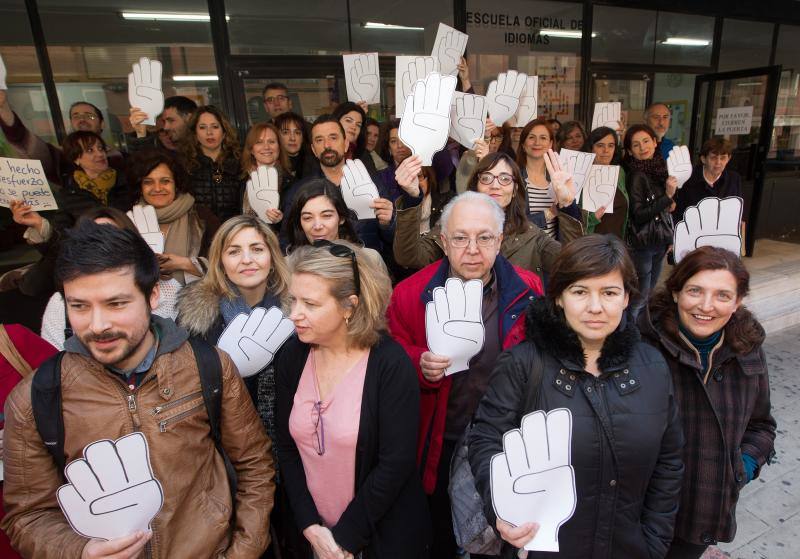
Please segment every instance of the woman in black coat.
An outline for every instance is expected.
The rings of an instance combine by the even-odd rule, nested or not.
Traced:
[[[276,416],[278,460],[296,524],[310,544],[307,556],[342,559],[415,559],[429,556],[430,520],[416,464],[416,441],[419,418],[419,390],[414,368],[403,348],[385,333],[385,313],[392,285],[386,273],[356,245],[342,241],[318,241],[313,245],[299,246],[288,259],[292,275],[289,289],[290,315],[298,336],[287,341],[276,359],[277,389]]]
[[[533,303],[528,311],[526,340],[500,356],[488,390],[475,415],[469,441],[469,462],[490,523],[513,548],[522,548],[527,542],[549,545],[551,553],[531,552],[528,558],[612,559],[663,558],[671,541],[683,470],[680,453],[683,440],[669,372],[661,355],[639,340],[638,330],[625,314],[630,294],[635,288],[635,272],[624,245],[617,237],[593,235],[565,244],[548,281],[546,298]],[[560,435],[562,461],[553,463],[557,440],[549,440],[549,453],[537,452],[537,437],[531,433],[536,413],[521,421],[523,417],[539,409],[548,413],[548,421],[569,417],[569,427]],[[538,486],[540,477],[544,493],[562,483],[556,499],[562,507],[559,523],[549,525],[536,518],[537,505],[527,499],[543,498],[532,491],[526,494],[523,486]],[[524,472],[514,468],[513,439],[523,446]],[[532,370],[540,372],[537,398],[527,397]],[[527,465],[550,461],[546,469]],[[515,489],[512,495],[501,491],[512,484]],[[506,544],[505,557],[516,556]]]

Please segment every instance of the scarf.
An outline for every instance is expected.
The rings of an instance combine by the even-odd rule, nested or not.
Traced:
[[[181,192],[172,203],[165,207],[155,209],[159,225],[167,224],[168,228],[165,235],[165,244],[164,253],[196,258],[200,252],[203,229],[197,220],[192,220],[189,212],[193,209],[195,200],[191,194]],[[173,272],[173,278],[185,285],[184,271]],[[145,204],[144,200],[139,203]]]
[[[666,163],[659,149],[656,150],[652,158],[645,160],[639,160],[630,156],[627,163],[630,170],[643,173],[647,175],[652,179],[657,180],[663,184],[666,181],[668,174]]]
[[[99,174],[96,178],[92,179],[81,169],[76,169],[73,174],[73,178],[80,188],[89,192],[93,195],[105,205],[108,203],[108,194],[115,184],[117,175],[116,169],[109,168]]]
[[[220,310],[225,326],[227,326],[239,313],[250,314],[252,309],[246,302],[236,286],[228,281],[228,286],[235,295],[234,299],[229,299],[226,297],[222,297],[219,304]],[[280,307],[280,303],[276,297],[265,290],[264,296],[261,302],[256,305],[267,309],[273,306]]]

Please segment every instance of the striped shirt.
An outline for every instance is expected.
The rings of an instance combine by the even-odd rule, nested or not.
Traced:
[[[556,201],[552,188],[542,188],[536,187],[528,180],[526,183],[528,199],[528,209],[531,214],[538,213],[545,213],[546,226],[544,230],[550,237],[555,238],[556,232],[556,221],[557,217],[552,208]]]

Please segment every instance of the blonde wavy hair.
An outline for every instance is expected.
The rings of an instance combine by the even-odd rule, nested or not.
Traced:
[[[355,294],[355,283],[351,258],[333,255],[326,246],[305,245],[297,247],[288,258],[289,270],[292,275],[304,273],[314,275],[328,283],[331,295],[337,300],[340,306],[353,311],[346,326],[349,346],[364,348],[373,347],[379,340],[382,332],[387,331],[386,312],[391,294],[391,281],[385,269],[379,266],[377,260],[369,257],[361,247],[344,240],[338,240],[333,243],[346,246],[355,253],[360,281],[360,293],[357,304],[353,305],[350,297]]]

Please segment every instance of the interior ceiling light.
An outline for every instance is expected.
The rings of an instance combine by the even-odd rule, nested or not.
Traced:
[[[543,29],[539,31],[539,35],[544,36],[556,37],[561,38],[571,38],[582,39],[582,31],[559,30]],[[595,38],[598,34],[592,31],[591,36]]]
[[[669,37],[661,43],[667,45],[690,46],[708,46],[711,42],[708,40],[700,39],[696,39],[681,37]]]
[[[173,75],[172,79],[175,81],[218,81],[218,75]]]
[[[400,30],[424,31],[424,27],[416,27],[406,26],[387,24],[375,22],[365,22],[362,26],[366,29]]]
[[[164,12],[121,12],[122,19],[131,20],[155,20],[168,21],[191,22],[210,22],[210,15],[207,13],[186,13]],[[226,16],[226,20],[230,22],[230,16]]]

